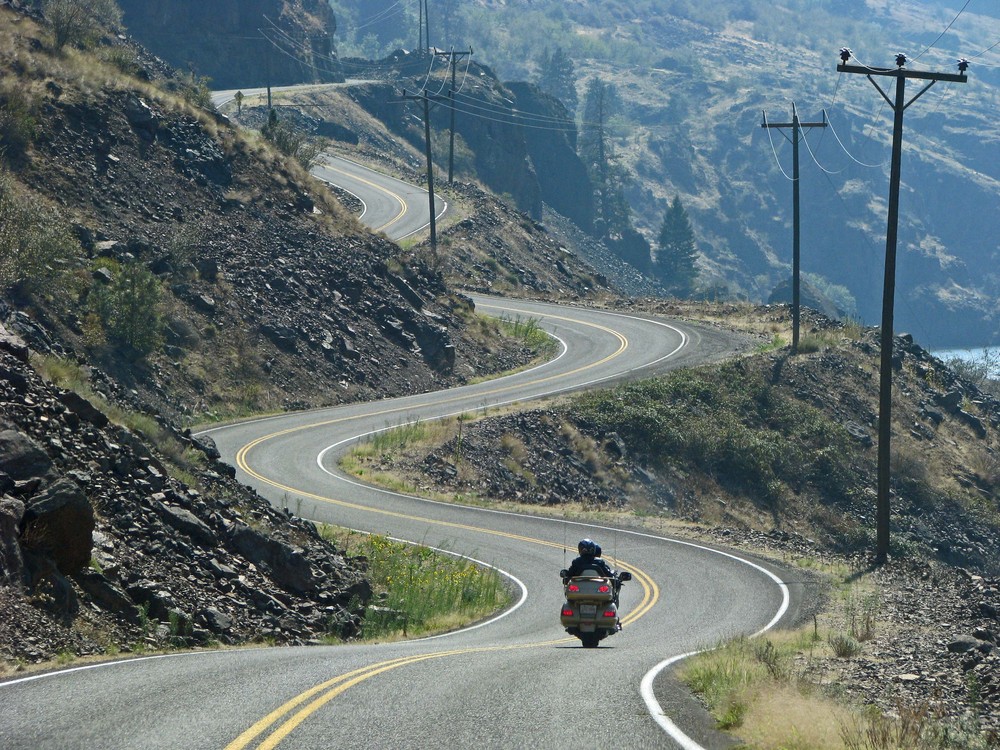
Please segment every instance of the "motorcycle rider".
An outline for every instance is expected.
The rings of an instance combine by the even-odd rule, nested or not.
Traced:
[[[590,569],[598,572],[598,574],[610,578],[614,578],[614,572],[608,564],[599,556],[601,551],[600,546],[590,539],[586,538],[578,543],[579,556],[573,560],[567,572],[567,577],[572,577],[582,575],[583,571]]]

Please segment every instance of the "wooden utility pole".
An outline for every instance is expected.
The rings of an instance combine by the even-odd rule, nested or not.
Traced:
[[[403,100],[419,100],[423,102],[424,116],[426,167],[429,201],[429,223],[432,254],[436,257],[437,251],[435,204],[434,194],[432,154],[430,124],[430,96],[424,91],[416,95],[408,95],[404,88],[403,95]]]
[[[794,103],[792,107],[793,118],[791,123],[768,123],[765,113],[762,124],[762,128],[791,128],[793,132],[791,140],[793,145],[793,255],[792,307],[793,329],[792,353],[797,355],[799,342],[800,320],[800,205],[799,182],[799,150],[800,128],[827,127],[825,112],[822,122],[803,123],[799,121]]]
[[[896,68],[874,68],[846,64],[853,54],[844,47],[840,52],[842,63],[836,67],[838,72],[864,74],[893,109],[894,114],[884,279],[880,348],[880,383],[878,429],[879,433],[878,448],[876,531],[876,562],[883,565],[887,560],[890,540],[890,483],[891,397],[892,379],[894,298],[903,121],[903,112],[938,81],[966,82],[967,60],[958,60],[959,74],[950,74],[905,70],[906,56],[900,53],[896,58]],[[905,99],[905,81],[910,78],[930,81],[908,103]],[[874,76],[895,78],[895,96],[892,100],[876,82]]]
[[[457,59],[466,56],[471,56],[473,53],[471,46],[468,52],[435,52],[436,55],[450,57],[451,73],[451,86],[449,94],[450,110],[450,130],[448,180],[449,184],[453,184],[454,162],[455,120],[455,104],[454,100],[456,92],[456,77]]]
[[[430,46],[429,15],[428,0],[419,0],[419,18],[418,22],[419,28],[418,54],[423,55]],[[424,46],[425,32],[426,28],[426,47]]]

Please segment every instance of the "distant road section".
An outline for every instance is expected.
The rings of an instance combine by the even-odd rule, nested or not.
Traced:
[[[370,169],[360,164],[332,154],[322,154],[321,162],[310,170],[317,178],[354,196],[363,204],[359,220],[372,231],[383,233],[393,241],[399,241],[418,234],[430,225],[430,210],[427,190]],[[232,101],[239,90],[247,98],[266,95],[267,88],[246,88],[212,92],[212,103],[219,108]],[[343,83],[327,84],[305,84],[292,86],[272,87],[272,94],[290,91],[316,91],[347,86],[361,82],[357,79],[350,79]],[[448,208],[447,202],[435,195],[435,219],[443,218]]]
[[[374,231],[383,233],[395,242],[419,233],[429,226],[429,203],[427,190],[375,171],[355,162],[325,153],[320,163],[311,170],[313,176],[350,193],[359,199],[364,207],[359,218],[365,225]],[[448,203],[435,194],[436,220],[446,214]]]

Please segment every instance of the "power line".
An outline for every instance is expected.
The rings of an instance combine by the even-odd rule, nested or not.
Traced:
[[[919,53],[913,59],[914,61],[919,58],[938,43],[951,28],[968,7],[972,0],[966,0],[965,4],[959,11],[955,17],[945,28],[932,43]]]
[[[379,12],[363,21],[359,21],[355,26],[355,30],[359,30],[384,21],[392,17],[403,13],[406,9],[401,7],[403,4],[402,0],[396,2]]]
[[[806,149],[815,165],[823,172],[829,175],[839,174],[845,171],[847,167],[834,171],[826,169],[819,161],[809,143],[804,131],[802,134],[802,140],[806,147]],[[824,119],[826,113],[824,109]]]
[[[825,111],[823,122],[801,122],[798,117],[794,102],[792,108],[793,117],[791,123],[768,123],[764,111],[762,127],[769,131],[773,128],[778,128],[783,131],[787,128],[792,128],[793,160],[793,289],[792,309],[793,329],[792,354],[798,353],[800,320],[800,187],[799,154],[798,143],[803,129],[809,129],[815,127],[826,128]]]
[[[844,152],[849,158],[860,166],[868,168],[881,168],[885,166],[886,162],[882,162],[881,164],[868,164],[861,161],[854,157],[852,153],[846,147],[833,125],[833,121],[828,117],[829,126],[831,131]]]
[[[777,167],[786,180],[793,182],[794,178],[790,177],[784,170],[781,165],[771,134],[770,129],[766,127],[767,123],[766,116],[766,111],[764,117],[765,128],[770,142],[771,148],[775,161]]]

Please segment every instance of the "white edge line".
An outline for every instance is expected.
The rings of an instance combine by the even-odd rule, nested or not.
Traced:
[[[477,565],[494,570],[499,574],[511,580],[520,590],[520,596],[517,602],[494,617],[467,627],[461,628],[441,634],[414,639],[409,639],[406,643],[416,643],[450,637],[490,625],[508,616],[525,604],[528,598],[527,586],[513,574],[487,562],[453,551],[393,537],[386,537],[392,540],[407,544],[426,547],[440,553],[467,560]],[[20,678],[0,682],[0,688],[69,674],[77,672],[132,664],[150,660],[170,658],[201,656],[213,656],[222,654],[245,653],[248,649],[230,649],[228,650],[196,651],[120,659],[36,674]],[[371,532],[352,530],[356,533],[370,534]]]
[[[351,159],[335,154],[325,154],[332,159],[340,159],[358,167],[382,178],[391,180],[405,187],[409,190],[415,190],[425,195],[429,192],[426,189],[378,171],[366,165]],[[435,201],[440,200],[442,207],[439,213],[435,215],[435,221],[444,216],[448,209],[449,205],[445,199],[436,194]],[[430,223],[429,221],[423,225],[402,236],[398,237],[394,241],[403,240],[427,228]],[[332,181],[324,180],[330,184],[342,189],[343,187]],[[328,164],[329,168],[336,169],[335,164]],[[404,200],[404,208],[410,207]]]
[[[356,218],[360,222],[368,211],[368,206],[362,197],[350,190],[336,183],[317,174],[312,175],[321,181],[346,193],[360,202],[363,208],[360,214]],[[329,167],[323,166],[330,169],[335,169],[331,166]]]
[[[162,654],[140,657],[125,658],[42,673],[0,682],[0,689],[14,685],[77,672],[143,662],[150,660],[214,655],[226,653],[236,653],[236,650],[214,650],[212,651],[195,651],[179,653]],[[239,649],[242,654],[247,649]]]
[[[705,649],[674,656],[660,662],[645,674],[640,684],[640,693],[650,715],[664,731],[685,750],[706,750],[702,746],[685,733],[667,716],[655,695],[654,682],[657,676],[666,668],[689,657],[713,649]],[[681,544],[707,550],[745,564],[765,574],[777,584],[782,594],[782,603],[770,622],[750,637],[756,637],[766,632],[775,626],[788,610],[790,596],[787,584],[773,573],[762,566],[733,554],[689,542],[678,540],[671,540]]]
[[[727,557],[756,569],[764,574],[777,584],[782,594],[782,603],[770,622],[752,636],[756,636],[773,628],[789,608],[790,597],[787,585],[779,578],[762,566],[735,555],[695,543],[627,530],[579,522],[528,515],[532,519],[600,529],[655,539],[699,549]],[[640,692],[650,715],[664,731],[685,750],[706,750],[681,730],[664,712],[655,695],[653,683],[657,675],[670,665],[701,652],[695,651],[669,658],[656,665],[643,678],[640,685]],[[613,378],[655,365],[675,354],[687,345],[689,338],[687,333],[663,321],[607,311],[600,311],[613,316],[641,320],[668,328],[680,334],[681,342],[675,349],[656,360],[611,376],[607,376],[569,387],[557,389],[534,397],[539,398],[571,390],[577,390]],[[342,445],[391,428],[386,427],[340,441],[323,449],[317,456],[317,463],[322,471],[350,484],[371,488],[344,475],[331,472],[323,466],[323,458],[331,450]],[[392,492],[388,494],[434,504],[452,504]],[[525,516],[507,511],[461,506],[495,514]],[[493,404],[494,407],[513,403],[521,399],[513,399]],[[427,418],[432,419],[443,419],[463,411]],[[493,307],[502,309],[502,304],[486,304],[482,307]],[[495,621],[495,619],[472,627],[479,627]],[[224,425],[213,429],[224,429]]]
[[[527,601],[528,593],[526,585],[514,575],[494,565],[457,552],[395,537],[387,537],[388,539],[415,546],[425,547],[439,553],[467,560],[475,564],[494,570],[501,575],[507,577],[519,587],[521,595],[517,603],[506,609],[499,614],[489,619],[470,626],[441,634],[414,639],[407,641],[415,643],[448,637],[474,630],[490,625],[508,616],[518,609]],[[358,533],[372,534],[369,532],[354,530]]]
[[[213,432],[227,429],[240,425],[247,425],[279,420],[311,413],[317,414],[349,406],[358,406],[364,404],[356,403],[354,404],[343,404],[331,407],[319,407],[315,409],[298,412],[288,412],[212,426],[192,433],[195,436],[205,435]],[[508,378],[521,377],[552,365],[562,359],[568,351],[566,343],[556,335],[549,333],[551,337],[557,340],[562,346],[562,351],[555,357],[525,370],[488,381],[484,381],[492,385],[501,383]],[[409,397],[389,397],[369,402],[367,404],[377,404],[402,398],[418,399],[430,395],[433,391],[427,393],[415,394]],[[460,386],[450,390],[452,392],[464,387],[476,387],[474,386]],[[356,418],[362,418],[366,415],[362,414]],[[444,416],[434,418],[438,419],[445,418]],[[402,408],[397,411],[407,411]],[[371,433],[366,433],[363,437]]]
[[[397,238],[396,241],[403,240],[429,227],[430,221],[408,233]],[[442,205],[441,211],[435,215],[435,221],[444,216],[448,208],[448,203],[445,199],[440,198]],[[428,191],[421,189],[426,194]],[[438,200],[437,195],[435,200]]]

